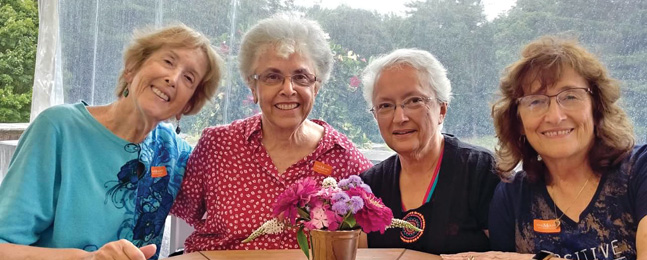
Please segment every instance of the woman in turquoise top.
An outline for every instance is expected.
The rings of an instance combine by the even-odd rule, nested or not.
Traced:
[[[116,89],[117,101],[101,106],[88,106],[84,103],[55,106],[42,112],[22,136],[0,190],[0,259],[152,259],[157,259],[166,217],[177,194],[191,147],[179,138],[171,126],[161,122],[174,117],[178,119],[183,115],[195,114],[216,91],[221,77],[222,59],[216,54],[205,36],[183,25],[177,25],[153,31],[136,32],[133,41],[124,53],[124,66]]]

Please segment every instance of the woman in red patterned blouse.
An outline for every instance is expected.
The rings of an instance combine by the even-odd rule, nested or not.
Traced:
[[[242,40],[239,57],[239,69],[251,90],[255,101],[263,113],[225,125],[205,129],[189,161],[181,190],[171,212],[186,221],[196,229],[185,241],[185,251],[240,249],[273,249],[298,248],[295,231],[287,231],[280,234],[263,236],[250,243],[240,244],[253,230],[271,218],[271,207],[276,197],[287,187],[298,180],[307,177],[314,177],[318,182],[329,175],[338,179],[362,172],[373,166],[345,136],[323,121],[307,119],[317,94],[330,75],[334,59],[324,32],[316,22],[301,18],[280,15],[261,21],[250,29]]]

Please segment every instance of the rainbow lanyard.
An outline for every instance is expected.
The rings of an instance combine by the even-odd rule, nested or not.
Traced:
[[[437,164],[431,179],[425,196],[424,195],[423,204],[430,202],[431,200],[432,195],[436,187],[438,180],[438,176],[443,156],[444,150],[445,149],[441,149],[441,152],[438,159]],[[406,210],[404,206],[404,203],[401,202],[402,207],[402,211],[405,212]]]

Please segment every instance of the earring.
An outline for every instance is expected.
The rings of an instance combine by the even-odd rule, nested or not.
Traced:
[[[175,130],[176,134],[180,134],[181,130],[180,125],[180,120],[178,120],[177,123],[177,125]]]
[[[544,159],[541,157],[542,156],[538,154],[537,157],[537,161],[540,162]]]
[[[129,93],[129,92],[128,88],[125,88],[124,92],[123,90],[123,95],[124,97],[128,97]]]
[[[521,135],[519,138],[520,145],[521,143],[522,145],[525,144],[526,140],[526,139],[525,135]]]

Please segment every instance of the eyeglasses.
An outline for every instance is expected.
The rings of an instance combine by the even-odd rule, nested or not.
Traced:
[[[524,96],[517,99],[518,108],[520,112],[532,115],[541,115],[548,111],[552,97],[556,97],[556,101],[562,109],[569,110],[577,110],[583,107],[588,99],[588,94],[592,94],[592,91],[588,88],[570,88],[561,91],[554,95],[533,94]]]
[[[393,115],[397,107],[401,107],[404,112],[411,111],[409,112],[419,110],[429,103],[431,100],[435,99],[430,97],[424,97],[414,96],[406,99],[399,105],[394,103],[388,102],[384,102],[378,104],[369,110],[377,117],[389,117]]]
[[[257,74],[251,75],[252,79],[257,80],[268,86],[275,86],[284,84],[285,78],[289,77],[292,84],[295,84],[302,87],[308,87],[312,86],[315,82],[319,81],[316,76],[306,73],[302,73],[294,74],[289,76],[285,76],[279,73],[273,72],[267,72],[262,74]]]

